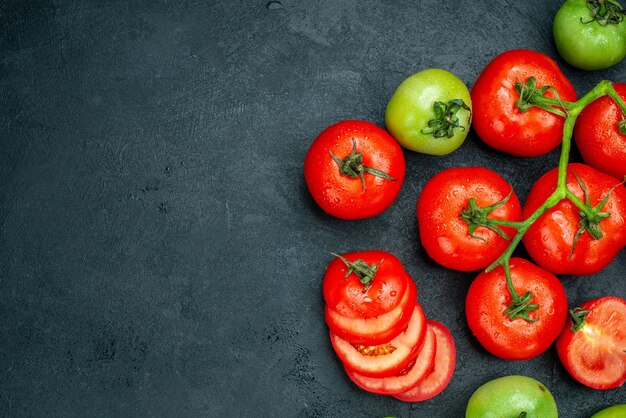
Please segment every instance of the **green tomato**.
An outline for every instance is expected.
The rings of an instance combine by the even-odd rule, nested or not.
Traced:
[[[593,415],[591,418],[622,418],[626,417],[626,404],[619,404],[607,408],[600,411]]]
[[[429,69],[414,74],[403,81],[398,87],[392,96],[387,106],[385,116],[385,122],[387,130],[403,147],[418,152],[435,155],[443,155],[451,153],[461,145],[469,132],[471,120],[471,101],[470,94],[465,84],[454,75],[444,70],[438,69]]]
[[[620,62],[626,55],[626,23],[621,5],[613,0],[567,0],[556,13],[553,24],[553,34],[557,49],[562,58],[573,66],[585,70],[596,70],[608,68]]]
[[[466,411],[466,418],[554,418],[558,417],[557,408],[554,398],[545,386],[534,379],[524,376],[514,375],[498,378],[486,383],[477,389],[469,400]]]

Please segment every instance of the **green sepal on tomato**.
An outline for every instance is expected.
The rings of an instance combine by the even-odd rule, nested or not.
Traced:
[[[577,308],[570,310],[570,316],[562,332],[557,339],[556,346],[558,356],[565,368],[574,379],[586,386],[596,389],[612,389],[623,385],[626,381],[626,315],[626,300],[616,296],[607,296],[585,302]]]
[[[626,177],[626,116],[616,102],[610,97],[605,96],[594,101],[582,110],[576,121],[573,134],[577,146],[585,163],[602,172],[610,175],[621,181]],[[612,83],[613,87],[622,100],[626,101],[626,83]]]
[[[420,240],[429,256],[442,266],[461,271],[471,271],[484,269],[496,260],[508,246],[510,237],[515,236],[516,230],[500,222],[521,221],[521,205],[511,185],[497,173],[482,167],[459,167],[444,170],[432,177],[423,188],[417,201],[416,208]]]
[[[504,52],[488,63],[476,80],[471,91],[474,115],[472,124],[479,137],[488,145],[496,149],[515,156],[532,157],[545,154],[552,150],[561,142],[564,124],[564,114],[555,114],[535,106],[531,106],[529,101],[545,100],[537,96],[571,102],[576,100],[576,93],[572,84],[561,71],[556,62],[544,54],[529,50],[518,49]],[[520,100],[521,91],[527,100]]]
[[[619,3],[613,0],[567,0],[556,13],[553,24],[553,34],[557,50],[564,60],[575,67],[585,70],[599,70],[608,68],[622,61],[626,55],[626,22],[624,22],[624,11]]]
[[[405,148],[426,154],[439,155],[449,154],[462,145],[469,131],[472,117],[472,103],[468,88],[463,82],[450,72],[440,69],[427,69],[412,75],[405,79],[397,88],[388,102],[385,114],[385,125],[390,134]]]
[[[521,258],[512,258],[509,265],[512,283],[518,295],[523,295],[530,291],[531,298],[528,303],[534,305],[528,314],[528,320],[521,318],[511,319],[506,313],[512,302],[512,297],[508,288],[504,268],[499,266],[490,271],[482,271],[471,284],[466,296],[465,309],[466,317],[469,327],[482,346],[493,355],[508,360],[526,360],[537,356],[546,351],[559,335],[567,318],[567,299],[565,291],[559,279],[551,273]]]
[[[523,238],[523,243],[531,258],[539,265],[555,274],[578,275],[594,274],[606,267],[626,245],[626,187],[613,177],[602,173],[584,164],[574,163],[568,165],[566,182],[568,190],[582,203],[588,205],[590,214],[586,215],[570,199],[565,198],[549,209],[531,225]],[[557,186],[558,169],[553,169],[537,180],[530,190],[523,208],[523,218],[529,217],[553,192]]]
[[[402,150],[395,140],[383,129],[369,122],[356,120],[346,120],[334,124],[325,129],[312,143],[305,157],[304,164],[304,176],[308,189],[316,203],[327,213],[337,218],[350,220],[372,217],[384,212],[393,203],[400,191],[406,170],[404,156]]]

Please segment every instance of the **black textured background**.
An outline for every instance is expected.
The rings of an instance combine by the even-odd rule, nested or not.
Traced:
[[[535,179],[557,164],[558,150],[534,160],[513,158],[486,148],[472,132],[460,150],[446,157],[430,157],[406,151],[407,175],[400,197],[388,211],[376,218],[349,223],[327,217],[309,197],[302,175],[303,158],[312,140],[325,127],[341,119],[366,119],[382,126],[386,102],[405,76],[435,66],[453,72],[470,86],[489,59],[510,48],[531,48],[557,58],[551,35],[551,20],[561,2],[540,0],[510,1],[220,1],[49,1],[3,0],[0,11],[0,416],[37,416],[235,416],[239,417],[380,416],[461,417],[471,393],[482,383],[499,376],[522,373],[544,382],[555,395],[562,417],[586,417],[602,407],[626,401],[625,389],[595,391],[576,384],[559,364],[553,349],[528,362],[507,362],[488,355],[471,337],[464,318],[463,298],[473,276],[440,268],[427,258],[416,237],[415,201],[426,180],[443,168],[462,165],[486,165],[512,182],[522,200]],[[332,351],[323,319],[321,280],[330,253],[380,248],[398,255],[415,280],[426,315],[448,325],[457,342],[458,366],[450,386],[435,399],[414,405],[363,392],[350,383]],[[607,294],[626,296],[626,257],[623,251],[605,271],[591,277],[563,279],[571,305]],[[626,63],[603,72],[587,73],[562,65],[581,95],[603,78],[626,81]]]

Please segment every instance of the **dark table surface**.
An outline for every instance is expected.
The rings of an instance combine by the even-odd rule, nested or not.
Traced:
[[[626,390],[594,391],[574,382],[559,363],[553,348],[531,361],[509,362],[490,356],[472,337],[464,318],[464,296],[475,273],[448,271],[428,259],[418,240],[414,203],[425,182],[438,171],[452,166],[485,165],[511,181],[522,201],[534,180],[557,164],[558,149],[543,157],[519,160],[487,148],[472,131],[463,147],[447,157],[433,157],[405,151],[407,174],[400,196],[389,210],[375,218],[353,222],[336,220],[321,212],[307,192],[302,173],[303,158],[312,140],[325,127],[341,119],[364,119],[382,126],[386,102],[405,76],[433,66],[453,72],[470,87],[486,63],[501,51],[517,48],[535,49],[556,58],[581,95],[603,78],[626,81],[626,63],[605,71],[590,73],[575,70],[557,57],[551,34],[551,21],[561,1],[292,1],[44,1],[8,0],[0,5],[0,416],[286,416],[383,416],[462,417],[470,394],[485,381],[508,374],[524,374],[540,380],[553,392],[563,418],[585,417],[605,406],[626,402]],[[358,390],[347,378],[331,348],[323,318],[321,278],[332,253],[375,248],[390,251],[401,259],[417,285],[425,314],[449,326],[459,351],[456,371],[448,388],[433,400],[413,405]],[[608,294],[626,296],[626,255],[622,252],[606,270],[589,277],[562,277],[571,305]]]

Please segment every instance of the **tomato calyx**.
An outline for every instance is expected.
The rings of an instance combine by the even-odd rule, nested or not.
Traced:
[[[618,24],[624,20],[624,16],[626,12],[620,5],[606,0],[587,0],[587,6],[590,11],[591,20],[585,22],[581,16],[581,23],[588,24],[597,21],[601,26],[605,26],[608,24]]]
[[[468,233],[471,238],[478,239],[485,241],[482,237],[474,235],[474,233],[478,227],[484,227],[490,229],[495,232],[503,238],[509,241],[512,239],[498,226],[501,225],[514,226],[515,223],[507,221],[487,218],[488,215],[499,207],[505,204],[511,196],[512,190],[504,199],[492,205],[485,207],[479,207],[475,198],[470,198],[468,201],[468,207],[458,216],[468,224]]]
[[[556,89],[549,85],[538,88],[536,78],[531,76],[524,82],[517,80],[515,85],[515,89],[519,96],[516,105],[517,109],[521,112],[527,112],[533,107],[537,107],[557,115],[564,117],[568,116],[566,103],[561,100]],[[548,91],[552,91],[557,99],[552,99],[543,95]]]
[[[465,131],[465,127],[459,123],[459,119],[456,115],[459,110],[463,109],[470,112],[470,119],[471,117],[471,108],[461,99],[454,99],[444,103],[439,101],[433,102],[434,117],[428,123],[428,128],[421,129],[421,133],[428,135],[432,135],[436,138],[452,138],[454,135],[454,129],[459,128]]]
[[[531,291],[527,291],[521,297],[517,292],[512,282],[510,271],[510,267],[507,263],[504,267],[505,275],[508,289],[512,299],[511,303],[507,308],[504,313],[510,320],[514,320],[518,318],[521,318],[530,323],[538,321],[539,319],[538,313],[535,319],[530,318],[530,313],[538,310],[539,306],[538,304],[532,303],[533,296]]]
[[[339,167],[340,173],[354,179],[360,178],[362,185],[362,192],[364,193],[366,189],[364,177],[365,172],[390,181],[396,181],[397,179],[390,176],[386,173],[380,170],[367,166],[363,165],[363,158],[362,153],[357,152],[357,144],[355,139],[353,139],[353,148],[350,154],[349,154],[342,160],[331,151],[330,152],[332,159],[336,162]]]
[[[571,332],[576,332],[582,329],[586,321],[586,317],[591,311],[587,310],[577,307],[569,310],[569,314],[572,320]]]
[[[375,277],[377,271],[384,260],[382,259],[376,264],[369,265],[362,259],[358,259],[354,261],[350,261],[340,255],[332,252],[331,254],[343,261],[348,269],[344,278],[345,281],[352,272],[358,277],[360,282],[364,285],[363,292],[364,293],[368,290]]]
[[[524,411],[522,411],[518,417],[519,418],[525,418],[527,417],[527,413]]]
[[[600,222],[612,215],[608,212],[603,212],[602,209],[607,202],[613,189],[618,186],[617,185],[612,188],[596,206],[592,206],[589,197],[586,187],[578,175],[579,174],[574,173],[579,184],[584,193],[585,199],[584,205],[579,212],[580,221],[579,224],[579,229],[576,234],[573,241],[572,249],[570,253],[570,260],[572,257],[580,236],[586,231],[596,240],[603,238],[603,233],[600,227]]]

